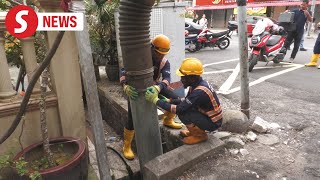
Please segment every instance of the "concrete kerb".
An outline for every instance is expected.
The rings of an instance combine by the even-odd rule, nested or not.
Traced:
[[[155,158],[147,163],[144,167],[144,179],[149,180],[165,180],[174,179],[190,168],[194,165],[207,157],[224,149],[224,142],[214,137],[210,136],[209,140],[205,142],[194,145],[184,145]]]

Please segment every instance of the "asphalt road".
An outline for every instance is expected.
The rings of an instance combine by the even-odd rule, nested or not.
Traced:
[[[293,90],[298,89],[316,93],[316,92],[320,92],[320,83],[315,83],[320,81],[320,69],[314,68],[310,68],[302,67],[297,69],[274,77],[265,81],[276,84],[280,86],[292,89]],[[221,50],[217,47],[213,50],[210,48],[203,49],[195,53],[190,53],[186,52],[186,57],[194,57],[198,58],[205,64],[215,63],[239,58],[238,37],[235,33],[232,37],[230,45],[226,50]],[[266,63],[262,62],[259,62],[254,69],[250,74],[251,81],[288,69],[289,69],[288,64],[282,64],[276,65],[271,62],[266,66]],[[306,39],[304,44],[308,51],[299,51],[293,65],[303,65],[309,62],[313,49],[315,39]],[[229,62],[210,65],[205,68],[205,71],[209,73],[218,71],[234,69],[239,61],[233,61]],[[228,76],[232,73],[228,71],[226,72],[221,72],[218,76]],[[292,51],[289,50],[284,60],[284,61],[288,61]],[[211,79],[218,74],[214,73],[215,74],[209,74],[205,76]],[[235,86],[239,86],[238,81],[232,85]],[[224,79],[219,80],[218,84],[222,83]],[[260,86],[264,83],[259,83]]]
[[[248,170],[256,172],[261,179],[320,179],[320,140],[320,69],[303,67],[305,63],[309,62],[315,40],[305,38],[306,53],[300,50],[293,64],[283,63],[279,65],[274,65],[271,61],[266,67],[266,63],[260,62],[256,65],[254,69],[249,75],[250,82],[255,84],[250,87],[250,119],[253,120],[258,116],[271,123],[278,123],[284,130],[271,133],[279,137],[280,142],[271,148],[267,146],[262,146],[258,143],[252,143],[245,146],[251,154],[246,157],[237,159],[226,157],[218,163],[216,158],[212,158],[198,165],[193,169],[187,172],[183,177],[190,177],[190,173],[194,177],[205,177],[208,172],[212,173],[218,179],[252,179],[257,179],[251,175],[245,172]],[[240,109],[240,91],[236,88],[240,86],[240,75],[234,76],[234,81],[226,82],[236,67],[239,61],[234,59],[239,58],[238,41],[238,37],[236,34],[232,36],[231,45],[225,50],[207,48],[195,53],[190,53],[186,52],[186,57],[195,57],[201,60],[205,66],[205,73],[203,77],[210,82],[216,85],[217,91],[223,93],[219,95],[224,109]],[[284,60],[289,61],[290,50]],[[221,87],[224,87],[224,91],[221,91]]]

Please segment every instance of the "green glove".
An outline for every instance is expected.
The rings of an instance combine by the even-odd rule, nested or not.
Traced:
[[[170,102],[170,99],[169,99],[164,96],[160,94],[158,95],[160,99],[160,100],[168,103]]]
[[[138,93],[135,88],[129,85],[124,85],[124,88],[123,86],[124,90],[125,94],[126,93],[128,97],[134,100],[136,100],[137,96],[138,98]]]
[[[152,92],[147,90],[145,94],[145,96],[146,100],[153,103],[154,104],[155,104],[159,101],[158,94],[157,92]]]
[[[156,85],[154,85],[149,87],[148,86],[147,91],[155,92],[159,93],[160,91],[160,86]]]

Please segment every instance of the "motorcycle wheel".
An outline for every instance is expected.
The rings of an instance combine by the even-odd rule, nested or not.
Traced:
[[[250,58],[249,59],[249,72],[252,72],[253,69],[256,64],[257,64],[259,57],[258,55],[252,54]]]
[[[277,64],[281,63],[280,62],[279,58],[275,57],[273,60],[273,63]]]
[[[189,51],[187,52],[193,53],[197,51],[197,44],[193,43],[195,42],[190,42],[189,47],[187,50]]]
[[[223,50],[227,48],[230,44],[230,40],[227,38],[222,39],[221,41],[219,41],[218,45],[219,49]]]

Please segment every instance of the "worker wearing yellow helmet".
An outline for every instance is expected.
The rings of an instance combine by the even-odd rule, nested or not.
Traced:
[[[154,85],[147,88],[152,91],[155,91],[168,98],[172,98],[175,99],[179,97],[170,89],[169,90],[169,85],[171,80],[170,65],[169,61],[164,56],[169,53],[170,49],[170,40],[166,35],[161,34],[154,37],[151,42],[151,48],[152,58],[154,69],[154,74],[153,78],[154,82]],[[134,136],[134,130],[132,117],[130,105],[130,101],[128,101],[128,120],[125,126],[124,131],[124,142],[123,151],[124,157],[130,160],[134,159],[134,154],[131,148],[131,144]],[[134,100],[138,97],[138,93],[135,88],[127,84],[125,77],[125,70],[122,68],[121,73],[120,83],[123,84],[124,91],[130,99]],[[181,129],[183,124],[174,122],[175,114],[165,110],[163,118],[163,125],[175,129]]]
[[[208,139],[208,137],[205,130],[209,131],[213,131],[221,127],[222,123],[222,109],[218,98],[215,92],[212,87],[207,81],[203,80],[201,76],[203,73],[203,66],[199,59],[193,58],[186,58],[182,63],[180,67],[176,72],[177,76],[181,76],[181,81],[185,88],[189,87],[189,91],[186,97],[182,99],[172,99],[170,100],[164,97],[158,98],[157,92],[155,91],[148,90],[145,95],[146,99],[147,100],[155,104],[161,108],[171,112],[177,114],[182,123],[185,124],[188,130],[180,131],[180,134],[184,137],[183,142],[186,144],[194,144],[199,143]]]

